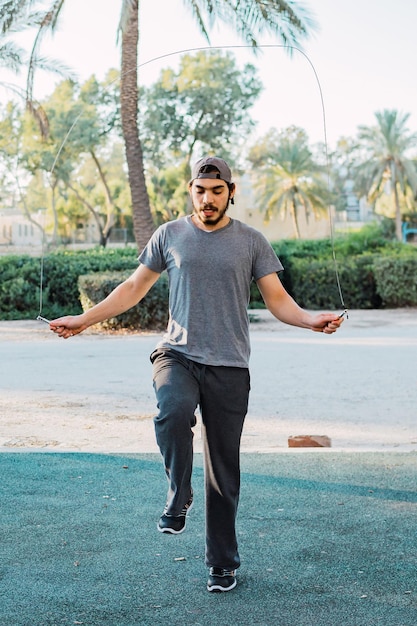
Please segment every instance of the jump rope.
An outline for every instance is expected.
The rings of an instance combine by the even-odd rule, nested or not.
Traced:
[[[295,51],[302,55],[309,65],[314,75],[319,92],[322,116],[324,146],[325,150],[326,171],[327,177],[327,185],[330,192],[330,166],[328,148],[326,111],[321,83],[315,67],[308,55],[302,50],[294,46],[277,44],[258,45],[257,49],[283,49]],[[184,49],[164,54],[153,58],[138,65],[138,70],[157,61],[165,59],[174,56],[198,51],[213,50],[254,49],[252,45],[241,45],[209,46]],[[330,237],[333,263],[338,292],[341,304],[343,310],[339,317],[347,316],[348,310],[346,307],[342,290],[338,265],[335,250],[335,238],[333,218],[330,205],[328,205],[328,215],[330,230]],[[42,316],[43,304],[44,272],[45,240],[45,235],[43,232],[40,271],[40,284],[39,307],[39,314],[36,319],[49,324],[51,321]],[[53,174],[56,164],[65,145],[72,131],[82,115],[82,111],[74,120],[63,140],[57,152],[50,171],[49,176]],[[116,78],[114,82],[120,78]]]

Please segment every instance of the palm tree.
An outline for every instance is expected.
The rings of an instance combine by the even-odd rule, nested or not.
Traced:
[[[55,27],[57,17],[65,0],[55,0],[53,8],[47,12],[32,10],[32,4],[35,4],[35,0],[0,0],[0,64],[5,68],[18,73],[22,67],[28,68],[26,92],[13,84],[2,84],[25,101],[26,107],[32,114],[37,121],[42,134],[45,138],[48,133],[48,121],[45,113],[41,105],[33,99],[33,79],[35,70],[40,69],[68,78],[73,78],[73,74],[69,68],[55,59],[45,59],[37,54],[40,47],[43,35],[50,29]],[[25,51],[16,45],[13,41],[7,40],[7,35],[18,33],[34,27],[38,30],[28,63]]]
[[[358,178],[357,188],[366,194],[367,199],[370,204],[374,204],[383,194],[390,193],[395,215],[395,229],[397,240],[402,241],[402,219],[400,203],[400,195],[405,198],[410,187],[415,197],[417,190],[417,172],[415,163],[405,155],[410,149],[417,145],[417,134],[408,132],[407,123],[410,115],[401,113],[395,110],[384,110],[375,114],[377,125],[372,127],[360,126],[358,136],[366,152],[365,160],[357,166]]]
[[[304,214],[307,223],[312,214],[317,219],[326,216],[329,200],[329,192],[323,172],[323,168],[317,165],[307,144],[307,138],[303,130],[291,128],[277,136],[274,132],[253,148],[249,157],[255,167],[259,168],[260,173],[255,183],[258,205],[264,212],[265,218],[268,222],[275,213],[283,218],[290,216],[293,226],[295,238],[300,239],[299,215]]]
[[[187,4],[192,12],[200,30],[210,44],[208,23],[212,27],[217,20],[232,25],[245,42],[256,50],[258,43],[258,37],[265,33],[273,33],[291,51],[291,47],[300,47],[299,40],[306,38],[315,27],[315,22],[301,3],[297,6],[290,0],[244,0],[200,0],[188,0]],[[142,150],[137,122],[138,98],[137,72],[138,68],[138,19],[140,0],[122,0],[120,25],[122,56],[121,81],[121,105],[122,127],[126,149],[126,156],[132,200],[132,208],[135,238],[140,249],[145,245],[154,229],[145,179]],[[56,21],[65,0],[54,0],[41,25],[41,29],[54,29]],[[30,6],[35,0],[0,0],[0,10],[7,5],[8,14],[13,13],[13,7],[20,10],[22,6]],[[33,82],[33,66],[30,65],[30,78]],[[34,48],[37,54],[38,38]],[[36,59],[35,53],[32,58]]]

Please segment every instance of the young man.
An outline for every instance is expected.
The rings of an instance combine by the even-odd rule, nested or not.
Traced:
[[[300,308],[284,289],[277,274],[283,267],[263,234],[227,215],[227,209],[235,194],[230,167],[219,157],[204,157],[193,166],[189,190],[193,207],[193,214],[165,224],[158,228],[139,257],[140,267],[104,300],[81,315],[62,317],[51,322],[51,329],[61,337],[68,338],[96,323],[124,312],[143,298],[164,270],[168,272],[170,290],[169,303],[170,316],[167,331],[151,356],[154,386],[159,412],[154,421],[157,441],[163,457],[169,486],[166,505],[157,526],[161,533],[177,534],[184,531],[187,515],[193,503],[191,480],[193,456],[193,427],[196,423],[195,410],[200,406],[204,452],[206,524],[206,564],[209,568],[208,591],[229,591],[236,586],[235,571],[240,564],[235,528],[240,482],[239,452],[242,429],[247,410],[250,384],[248,365],[250,355],[248,308],[251,280],[256,281],[266,305],[275,317],[285,323],[327,334],[336,332],[343,320],[334,313],[311,314]]]

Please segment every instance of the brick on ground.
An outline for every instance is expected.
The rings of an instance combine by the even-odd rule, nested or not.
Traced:
[[[331,447],[331,442],[330,438],[324,435],[300,435],[296,436],[290,436],[288,439],[288,447]]]

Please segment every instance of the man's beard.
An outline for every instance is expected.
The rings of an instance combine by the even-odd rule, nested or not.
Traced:
[[[229,205],[229,200],[225,207],[221,209],[213,207],[209,205],[204,206],[202,209],[194,207],[194,212],[197,217],[202,223],[207,225],[214,226],[218,224],[222,220],[226,213],[228,209]],[[213,211],[213,215],[207,217],[204,213],[204,209]]]

